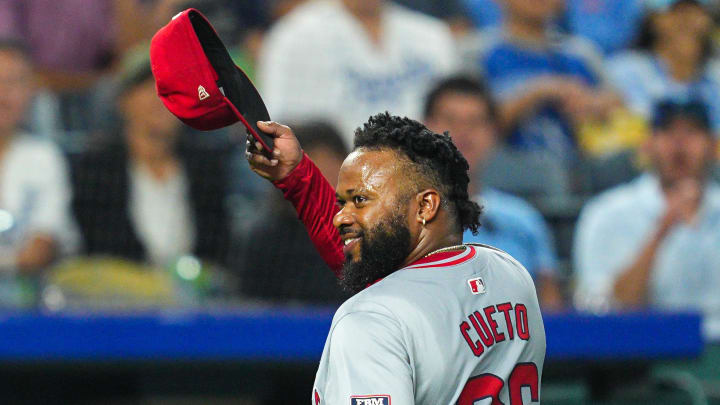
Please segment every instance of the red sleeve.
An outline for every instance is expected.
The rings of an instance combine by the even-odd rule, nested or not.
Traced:
[[[305,153],[300,163],[286,178],[272,183],[284,193],[284,198],[293,204],[313,243],[324,260],[339,278],[344,261],[343,244],[338,231],[333,225],[333,218],[337,210],[334,188],[330,184],[308,156]]]

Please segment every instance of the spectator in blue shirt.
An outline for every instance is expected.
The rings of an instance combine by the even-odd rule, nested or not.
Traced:
[[[720,60],[712,57],[711,35],[712,31],[712,20],[704,1],[692,0],[653,0],[647,2],[650,13],[645,23],[636,49],[619,54],[608,61],[608,76],[611,84],[621,92],[627,106],[650,120],[653,106],[657,101],[668,98],[679,100],[699,99],[706,103],[709,109],[712,128],[716,133],[720,128],[720,100],[717,96],[720,92]]]
[[[709,117],[705,106],[698,102],[680,103],[665,101],[656,106],[652,134],[645,146],[654,168],[630,183],[616,187],[592,199],[583,210],[578,222],[574,249],[577,280],[576,302],[579,306],[594,309],[651,307],[674,310],[697,309],[707,314],[704,326],[706,337],[720,340],[720,212],[720,186],[709,178],[709,170],[714,162],[716,141],[711,135]]]
[[[508,142],[514,149],[550,152],[551,156],[571,163],[575,155],[576,145],[574,134],[575,125],[591,117],[606,115],[611,107],[616,106],[617,98],[613,93],[605,89],[601,55],[588,42],[575,37],[560,36],[550,30],[552,18],[562,10],[563,0],[502,0],[505,16],[502,28],[483,32],[465,46],[465,59],[471,69],[484,75],[491,88],[492,93],[499,103],[499,122],[508,135]]]
[[[625,48],[632,42],[636,34],[638,25],[644,11],[643,0],[567,0],[564,16],[556,21],[557,25],[567,32],[584,37],[594,42],[606,55]],[[491,27],[496,27],[502,24],[502,10],[497,0],[464,0],[469,16],[477,27],[483,29]]]
[[[463,242],[475,242],[491,245],[506,251],[523,264],[532,276],[538,286],[540,302],[547,309],[558,309],[562,307],[562,297],[556,281],[556,258],[550,233],[541,215],[527,203],[519,198],[491,188],[482,188],[478,179],[485,163],[491,155],[496,142],[495,107],[482,85],[473,79],[462,76],[446,78],[436,85],[426,99],[424,114],[427,127],[436,132],[449,132],[455,144],[470,163],[471,179],[469,192],[476,195],[476,200],[484,206],[481,228],[476,236],[466,231]]]

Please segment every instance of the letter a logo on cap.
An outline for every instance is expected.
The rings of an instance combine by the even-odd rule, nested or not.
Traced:
[[[198,97],[201,101],[211,96],[209,94],[202,85],[199,85],[198,88]]]

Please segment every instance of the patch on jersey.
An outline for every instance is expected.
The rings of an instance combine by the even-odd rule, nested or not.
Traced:
[[[473,278],[468,280],[468,284],[470,288],[472,293],[476,295],[478,294],[482,294],[486,292],[486,289],[485,284],[481,277],[477,277],[479,278]]]
[[[318,390],[315,387],[314,391],[313,400],[313,405],[320,405],[321,403],[321,398]]]
[[[351,396],[351,405],[391,405],[391,399],[390,395],[367,395],[363,396]]]

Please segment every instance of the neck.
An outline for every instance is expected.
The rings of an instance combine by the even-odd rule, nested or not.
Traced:
[[[16,130],[14,129],[8,129],[6,130],[0,129],[0,155],[4,153],[10,143],[16,132]]]
[[[381,42],[382,30],[382,6],[376,7],[359,7],[346,0],[344,4],[347,11],[361,24],[368,34],[372,42],[377,45]]]
[[[436,250],[448,247],[462,244],[462,234],[449,233],[445,233],[443,237],[439,238],[435,238],[434,235],[428,235],[425,239],[421,236],[420,241],[403,263],[401,267],[404,267],[426,256]]]
[[[535,20],[525,19],[510,15],[505,25],[506,32],[513,38],[522,42],[541,44],[547,43],[547,37],[546,26],[543,22],[539,22]]]
[[[659,45],[656,49],[656,53],[663,62],[667,65],[669,73],[675,81],[684,82],[690,81],[696,76],[700,62],[700,55],[689,49],[681,49],[668,45],[663,45],[661,40]]]
[[[128,142],[128,146],[131,158],[134,162],[147,170],[156,180],[166,180],[178,170],[178,162],[171,150],[171,145],[164,141],[153,139],[151,136],[140,131],[129,131],[126,135]]]

